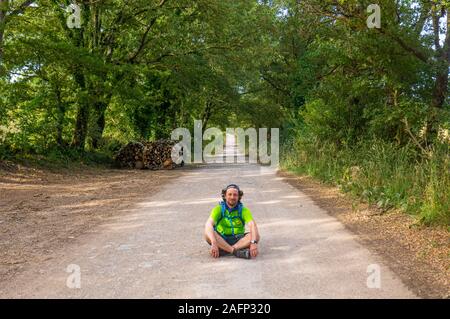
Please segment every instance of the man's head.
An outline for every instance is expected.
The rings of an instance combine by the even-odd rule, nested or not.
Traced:
[[[243,195],[243,193],[236,184],[230,184],[222,190],[222,197],[229,207],[233,207],[237,205],[237,204],[241,199]]]

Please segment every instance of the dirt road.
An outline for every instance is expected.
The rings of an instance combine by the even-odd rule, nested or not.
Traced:
[[[160,190],[152,193],[124,215],[112,217],[89,233],[81,236],[56,253],[54,257],[25,270],[0,287],[0,298],[40,297],[47,298],[233,298],[316,298],[320,297],[341,298],[414,298],[415,296],[382,261],[357,242],[352,234],[343,227],[341,223],[314,204],[311,199],[276,175],[273,169],[253,164],[214,164],[184,171],[182,176],[162,186]],[[243,201],[252,211],[261,233],[260,254],[255,260],[238,259],[232,256],[213,259],[208,254],[208,246],[202,239],[203,227],[211,209],[219,200],[218,193],[223,186],[232,182],[239,183],[245,193]],[[377,268],[380,272],[378,289],[376,273]]]

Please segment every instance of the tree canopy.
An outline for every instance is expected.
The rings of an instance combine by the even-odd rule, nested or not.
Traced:
[[[154,139],[168,136],[175,127],[192,127],[194,119],[203,120],[206,126],[282,127],[283,138],[290,139],[307,132],[316,138],[343,145],[373,136],[402,145],[412,143],[424,150],[448,128],[449,118],[448,87],[448,70],[450,59],[448,1],[379,1],[381,27],[369,27],[371,1],[310,0],[238,1],[204,0],[154,0],[150,1],[96,0],[74,1],[80,10],[80,28],[72,24],[71,0],[0,0],[0,124],[3,147],[18,152],[44,152],[52,148],[98,149],[110,141],[124,142],[133,139]]]

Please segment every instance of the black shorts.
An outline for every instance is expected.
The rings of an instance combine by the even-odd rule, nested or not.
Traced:
[[[243,234],[227,235],[223,235],[219,233],[220,236],[231,246],[235,244],[244,237],[245,237],[246,234],[248,234],[248,232]]]

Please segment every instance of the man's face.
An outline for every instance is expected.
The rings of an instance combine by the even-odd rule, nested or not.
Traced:
[[[228,205],[228,206],[233,207],[237,204],[239,195],[238,192],[238,190],[234,188],[231,188],[226,191],[225,198]]]

